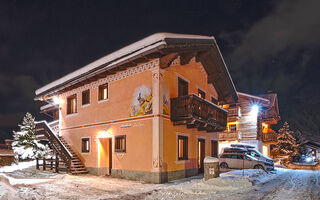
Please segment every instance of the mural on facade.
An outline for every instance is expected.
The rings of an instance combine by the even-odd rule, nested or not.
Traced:
[[[133,94],[132,104],[131,108],[131,112],[130,116],[132,117],[137,116],[149,114],[152,114],[152,93],[151,89],[147,86],[146,85],[142,85],[142,86],[136,88]]]
[[[167,86],[163,86],[163,114],[170,115],[170,108],[169,110],[170,106],[169,104],[170,100],[169,102],[170,96],[169,91]]]

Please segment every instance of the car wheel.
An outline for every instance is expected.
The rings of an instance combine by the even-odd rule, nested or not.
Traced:
[[[227,163],[224,162],[220,164],[220,168],[228,169],[229,168]]]
[[[261,165],[256,165],[255,164],[254,169],[260,169],[264,170],[264,167]]]

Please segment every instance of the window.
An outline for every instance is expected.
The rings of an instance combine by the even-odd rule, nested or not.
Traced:
[[[124,135],[120,135],[122,136],[116,136],[115,139],[115,152],[126,152],[126,136]]]
[[[82,138],[82,153],[85,153],[90,152],[90,138]]]
[[[198,90],[198,96],[201,98],[205,99],[205,92],[199,89]]]
[[[76,95],[73,95],[67,98],[67,114],[69,114],[76,113],[77,111],[77,99]]]
[[[178,78],[178,96],[184,96],[188,95],[188,82],[187,82],[184,80],[180,78]]]
[[[215,104],[218,104],[218,100],[216,98],[212,97],[211,98],[211,102]]]
[[[90,104],[90,90],[89,89],[87,90],[82,92],[82,105]]]
[[[103,84],[105,85],[100,85],[99,88],[99,92],[98,97],[99,95],[98,99],[99,101],[108,99],[108,84]]]
[[[229,127],[229,131],[232,132],[236,132],[237,130],[236,124],[230,124]]]
[[[186,136],[178,136],[178,160],[188,160],[188,137]]]

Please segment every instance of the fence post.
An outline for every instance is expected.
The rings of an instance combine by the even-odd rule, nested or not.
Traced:
[[[243,151],[243,171],[242,175],[244,176],[244,157],[245,155]]]
[[[43,161],[43,171],[47,170],[46,169],[46,160],[44,156]]]
[[[40,159],[36,158],[36,169],[39,170],[39,160]]]
[[[55,170],[57,174],[59,171],[59,161],[58,154],[59,156],[58,152],[56,155],[55,164]]]
[[[53,157],[51,157],[50,165],[51,169],[52,171],[53,169]]]

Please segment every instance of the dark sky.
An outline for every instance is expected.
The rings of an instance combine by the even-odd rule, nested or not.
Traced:
[[[320,0],[271,0],[261,1],[254,0],[180,1],[106,1],[89,0],[68,1],[36,0],[30,1],[0,0],[0,131],[0,140],[17,127],[24,114],[28,111],[39,119],[43,117],[39,112],[39,103],[33,101],[34,91],[38,88],[101,57],[131,43],[156,32],[167,32],[210,35],[214,35],[220,47],[238,91],[258,94],[271,90],[278,93],[281,116],[283,121],[288,120],[291,126],[312,134],[320,134],[320,93],[320,69]]]

